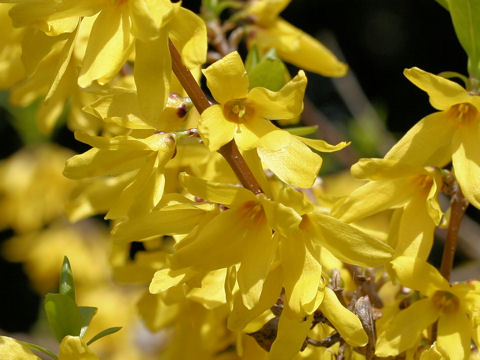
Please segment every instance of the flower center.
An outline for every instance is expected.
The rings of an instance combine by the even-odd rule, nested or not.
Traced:
[[[460,306],[460,302],[457,296],[449,292],[445,291],[439,291],[436,291],[431,300],[433,304],[437,309],[442,310],[446,314],[452,314],[457,312]]]
[[[478,111],[475,106],[469,103],[461,103],[450,107],[447,111],[447,117],[455,122],[463,124],[467,124],[472,122],[477,119]]]
[[[433,178],[429,175],[418,175],[413,177],[412,182],[417,191],[423,194],[427,194],[430,190],[433,184]]]
[[[244,203],[239,209],[239,213],[240,217],[243,221],[244,225],[248,227],[258,227],[265,222],[266,218],[263,208],[260,203],[255,201],[251,200]]]
[[[253,104],[250,100],[246,99],[234,99],[236,100],[231,100],[224,104],[223,109],[224,116],[229,120],[238,123],[242,123],[246,122],[252,118],[255,112]]]

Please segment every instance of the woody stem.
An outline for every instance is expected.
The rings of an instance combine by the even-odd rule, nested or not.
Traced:
[[[200,114],[212,105],[190,72],[182,62],[181,56],[171,40],[169,40],[169,45],[172,62],[172,67],[175,74]],[[234,141],[234,139],[220,148],[219,152],[227,161],[244,187],[256,194],[262,193],[263,191],[246,163]]]
[[[445,243],[443,253],[440,272],[449,282],[451,273],[453,267],[454,257],[458,241],[458,234],[463,217],[468,206],[468,201],[464,196],[457,182],[453,179],[451,186],[451,211],[449,224]]]

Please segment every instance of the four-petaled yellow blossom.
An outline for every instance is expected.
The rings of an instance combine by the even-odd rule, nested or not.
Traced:
[[[480,209],[480,141],[480,96],[471,93],[453,81],[432,74],[417,68],[411,68],[404,71],[405,76],[417,86],[428,93],[431,105],[440,111],[429,115],[421,120],[405,134],[403,138],[387,153],[386,158],[400,160],[413,164],[419,164],[423,166],[436,166],[443,167],[451,161],[456,178],[467,200],[476,207]]]
[[[434,267],[422,260],[415,258],[401,256],[392,261],[392,267],[401,284],[413,290],[419,291],[423,298],[413,303],[405,309],[397,313],[388,321],[383,321],[384,327],[378,329],[378,338],[376,346],[376,355],[382,357],[395,356],[417,344],[421,337],[424,330],[437,321],[437,345],[447,353],[450,360],[462,360],[467,359],[470,352],[470,346],[473,335],[478,329],[479,324],[472,321],[477,315],[480,304],[480,293],[477,285],[461,283],[452,286]]]
[[[249,89],[249,80],[243,63],[238,53],[233,52],[213,64],[203,71],[207,80],[207,84],[214,98],[219,104],[211,106],[202,113],[199,128],[202,138],[211,151],[215,151],[233,139],[241,150],[250,150],[256,148],[259,156],[265,166],[271,170],[282,180],[292,185],[306,188],[312,185],[320,168],[322,161],[321,157],[310,150],[309,146],[321,152],[328,152],[340,150],[349,144],[342,142],[335,146],[328,144],[324,141],[304,138],[292,135],[286,131],[278,128],[269,121],[274,120],[291,119],[300,115],[303,110],[303,98],[307,80],[305,74],[301,71],[277,92],[260,87]]]

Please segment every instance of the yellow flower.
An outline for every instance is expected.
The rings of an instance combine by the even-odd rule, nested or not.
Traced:
[[[19,342],[13,338],[8,337],[4,336],[0,336],[0,354],[8,359],[17,360],[40,360],[40,358],[34,354],[24,345]]]
[[[321,157],[310,150],[309,146],[319,151],[328,152],[339,150],[348,144],[343,143],[333,146],[321,140],[315,140],[298,137],[276,127],[269,120],[291,119],[297,117],[303,111],[303,98],[307,80],[302,70],[281,89],[277,93],[261,87],[249,89],[249,80],[241,58],[237,52],[232,52],[203,71],[207,81],[207,85],[218,104],[211,106],[202,113],[199,128],[202,138],[211,151],[215,151],[233,139],[241,150],[248,150],[257,148],[257,152],[264,165],[271,170],[282,180],[290,184],[301,187],[311,187],[322,163]]]
[[[142,140],[131,136],[118,136],[110,138],[89,135],[77,132],[75,138],[94,147],[83,154],[74,156],[67,161],[64,172],[65,176],[75,179],[91,178],[103,175],[116,176],[130,172],[136,172],[124,188],[116,188],[120,193],[109,195],[118,197],[114,200],[110,199],[111,206],[106,216],[108,218],[119,218],[133,215],[138,216],[146,214],[158,204],[162,197],[165,184],[164,166],[172,158],[175,148],[175,140],[172,135],[156,133]]]
[[[376,347],[376,355],[382,357],[394,356],[416,345],[421,338],[423,331],[438,320],[437,337],[437,345],[447,353],[450,360],[462,360],[467,359],[470,353],[470,348],[473,332],[478,331],[478,324],[472,324],[470,319],[476,315],[480,301],[480,293],[477,287],[472,284],[466,284],[462,283],[451,286],[434,267],[422,260],[403,256],[392,261],[393,269],[401,284],[413,290],[419,291],[423,298],[415,302],[405,309],[393,315],[390,321],[383,321],[384,326],[379,329]]]
[[[247,13],[254,17],[255,24],[252,28],[250,37],[255,40],[261,52],[265,52],[273,48],[277,51],[279,57],[301,68],[326,76],[343,76],[347,72],[348,68],[345,64],[339,61],[327,48],[314,38],[295,27],[278,16],[281,11],[290,3],[290,0],[253,0],[247,9]]]
[[[457,83],[429,73],[417,68],[411,68],[404,71],[405,76],[417,86],[428,93],[431,105],[440,111],[429,115],[418,122],[387,154],[384,158],[401,160],[414,164],[443,167],[452,160],[455,176],[465,196],[475,207],[480,208],[480,145],[478,141],[480,134],[480,96],[470,93]]]
[[[391,225],[395,228],[390,232],[389,243],[396,249],[395,255],[417,256],[426,259],[431,249],[433,242],[433,229],[440,223],[443,214],[437,198],[442,186],[442,179],[437,169],[410,164],[391,159],[360,159],[360,161],[352,166],[352,173],[355,177],[370,179],[371,181],[353,191],[350,195],[336,204],[332,211],[332,215],[346,222],[354,222],[358,220],[389,209],[397,209]]]
[[[98,357],[91,351],[80,337],[67,335],[63,338],[61,342],[58,356],[58,360],[98,360]]]

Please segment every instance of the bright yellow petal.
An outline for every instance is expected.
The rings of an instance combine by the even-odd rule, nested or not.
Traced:
[[[118,73],[130,54],[133,44],[130,21],[127,13],[114,6],[108,6],[99,14],[92,28],[78,82],[81,87],[89,87],[95,79],[102,85],[107,83]]]
[[[80,337],[74,336],[65,336],[62,340],[60,346],[58,357],[59,360],[98,360],[98,357],[93,353],[81,339]]]
[[[143,114],[149,121],[155,121],[160,117],[166,103],[169,92],[170,77],[172,73],[171,62],[168,44],[168,32],[163,30],[157,38],[151,41],[142,41],[137,39],[135,43],[135,59],[134,76],[138,94],[138,101]]]
[[[426,166],[437,166],[442,167],[450,161],[451,155],[451,150],[450,146],[455,128],[452,121],[448,121],[446,112],[436,112],[425,117],[415,125],[395,144],[385,156],[385,159],[403,160],[404,162]]]
[[[278,91],[273,91],[260,87],[253,88],[249,93],[247,97],[255,103],[255,110],[258,111],[258,116],[268,119],[275,120],[283,120],[292,119],[300,115],[303,110],[303,99],[307,81],[307,79],[304,72],[300,70],[298,74],[286,84]]]
[[[201,119],[198,128],[202,139],[211,151],[215,151],[233,139],[235,130],[237,125],[234,123],[224,118],[222,109],[220,105],[213,105],[206,109],[201,115]]]
[[[280,148],[273,149],[261,146],[268,136],[274,136],[273,132],[261,139],[261,143],[257,150],[258,154],[264,166],[274,172],[280,179],[288,184],[304,188],[308,188],[312,186],[320,169],[322,162],[321,157],[313,152],[304,144],[292,136],[285,138],[290,141],[281,144],[277,144]]]
[[[277,18],[271,25],[266,28],[256,28],[256,38],[258,46],[264,51],[275,48],[280,58],[308,71],[311,71],[326,76],[343,76],[347,72],[348,67],[337,59],[334,54],[318,41],[309,35],[280,18]]]
[[[317,237],[310,240],[313,242],[318,242],[321,246],[325,246],[330,252],[341,260],[348,263],[364,266],[378,266],[384,264],[392,258],[393,250],[389,245],[382,241],[371,237],[355,228],[329,215],[317,211],[308,215],[315,229],[317,229]]]
[[[260,139],[268,134],[268,141],[278,147],[284,142],[283,139],[290,135],[285,130],[280,130],[268,120],[256,117],[243,124],[239,124],[234,134],[235,141],[239,148],[244,151],[253,149],[257,147],[260,141],[264,142],[267,138]],[[272,139],[275,135],[276,139]],[[269,134],[273,132],[276,134]]]
[[[262,226],[258,227],[251,238],[246,238],[244,246],[248,249],[243,256],[237,275],[237,279],[243,302],[248,309],[252,309],[259,301],[262,292],[263,284],[273,260],[277,247],[277,241],[272,236],[272,228],[265,222]]]
[[[345,199],[336,204],[332,210],[332,215],[344,221],[351,222],[380,212],[389,209],[402,207],[410,200],[411,192],[408,179],[399,178],[401,179],[374,181],[369,182],[358,188]]]
[[[467,359],[470,353],[471,335],[472,337],[471,325],[469,320],[465,314],[461,313],[454,314],[441,316],[438,323],[437,343],[442,347],[449,356],[449,360],[462,360]]]
[[[454,150],[452,159],[455,175],[464,195],[472,205],[473,205],[480,210],[480,145],[478,140],[480,133],[480,127],[477,122],[471,125],[473,126],[460,126],[455,134],[452,146]]]
[[[433,234],[435,227],[434,223],[426,209],[425,199],[421,197],[417,197],[411,199],[411,200],[404,209],[399,226],[398,243],[395,250],[395,256],[404,255],[402,256],[417,257],[426,261],[430,253],[433,243]]]
[[[27,347],[23,345],[19,342],[12,338],[4,336],[0,336],[0,352],[5,359],[18,360],[40,360],[40,358],[32,353]]]
[[[202,71],[207,80],[207,85],[216,101],[223,104],[230,100],[244,98],[248,95],[249,80],[242,60],[239,54],[235,51],[227,55],[214,63]]]
[[[143,41],[147,41],[152,40],[158,36],[161,28],[165,26],[173,17],[178,7],[167,0],[150,1],[140,0],[130,0],[128,3],[132,21],[132,31],[135,37]]]
[[[272,345],[269,355],[269,360],[289,360],[294,359],[296,354],[299,352],[303,345],[311,325],[311,318],[297,315],[288,311],[288,308],[284,308],[280,317],[276,339]]]
[[[368,337],[358,317],[353,313],[342,305],[333,291],[329,288],[325,288],[325,296],[320,308],[322,312],[332,324],[342,337],[349,345],[356,346],[365,346],[368,341]]]
[[[247,10],[248,14],[252,15],[263,25],[267,26],[274,21],[277,16],[287,7],[291,0],[263,0],[261,1],[256,1],[249,4],[250,5]]]
[[[449,291],[450,286],[448,282],[434,267],[423,260],[410,257],[402,256],[392,260],[392,267],[401,284],[407,287],[418,291],[427,296],[432,296],[436,291],[440,290]]]
[[[294,137],[301,141],[308,146],[320,152],[333,152],[341,150],[347,146],[350,145],[350,142],[341,142],[336,145],[332,145],[323,140],[319,139],[314,139],[297,136]]]
[[[469,102],[470,95],[468,93],[465,89],[455,82],[427,72],[416,67],[404,70],[404,75],[414,84],[421,89],[428,93],[431,105],[438,110],[447,110],[450,106],[461,103]]]
[[[305,245],[301,238],[294,238],[280,237],[280,252],[282,260],[282,265],[284,277],[285,299],[284,306],[288,306],[291,311],[299,316],[307,314],[312,314],[318,307],[323,298],[323,291],[319,288],[323,283],[321,274],[322,272],[322,266],[311,254]]]
[[[404,351],[414,346],[420,339],[422,332],[430,326],[439,317],[439,311],[434,307],[429,299],[422,299],[415,302],[407,308],[394,315],[392,319],[385,323],[383,330],[379,328],[375,354],[380,357],[395,356]]]
[[[417,175],[424,172],[423,165],[413,165],[405,161],[401,161],[394,159],[360,158],[351,168],[351,172],[354,177],[362,179],[381,180],[386,180],[390,179]]]

